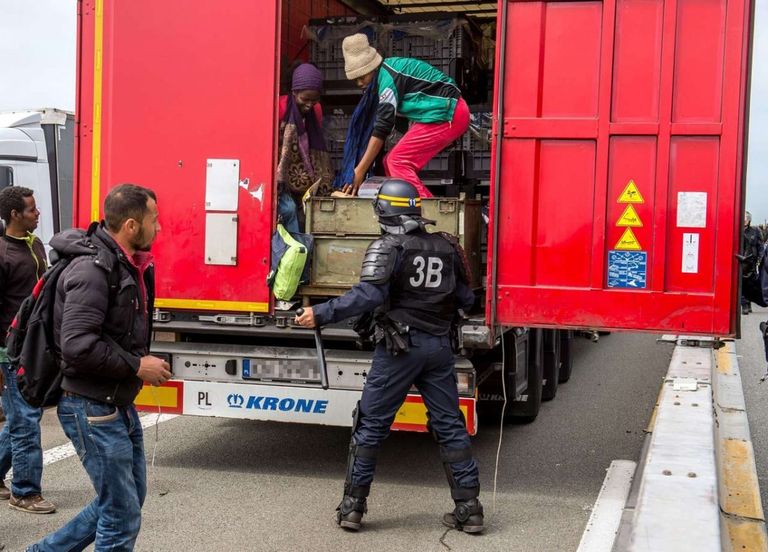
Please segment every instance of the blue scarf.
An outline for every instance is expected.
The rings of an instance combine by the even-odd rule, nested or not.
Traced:
[[[352,115],[344,147],[342,164],[333,182],[333,189],[340,189],[346,184],[352,183],[354,179],[354,169],[364,154],[366,150],[373,131],[378,105],[378,70],[373,79],[364,92]]]

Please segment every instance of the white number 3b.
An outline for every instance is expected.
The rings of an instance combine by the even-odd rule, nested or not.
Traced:
[[[438,288],[442,282],[442,275],[443,263],[440,258],[432,257],[428,257],[426,261],[421,255],[414,258],[413,263],[416,268],[416,275],[410,278],[409,283],[414,287]]]

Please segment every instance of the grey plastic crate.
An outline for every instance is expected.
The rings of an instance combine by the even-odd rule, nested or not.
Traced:
[[[341,106],[324,106],[323,121],[323,126],[327,149],[334,169],[338,171],[343,159],[343,151],[347,133],[355,105],[343,105]],[[454,151],[464,148],[466,137],[463,137],[430,160],[420,173],[429,177],[441,179],[453,177],[454,173],[450,158]],[[402,137],[403,133],[395,129],[386,140],[386,151],[390,151],[399,141]],[[463,172],[463,166],[458,169]],[[463,164],[463,161],[453,161],[458,162]]]
[[[355,106],[324,106],[323,121],[323,125],[326,141],[327,148],[332,159],[337,156],[340,159],[343,154],[343,149],[347,133]]]
[[[358,33],[367,34],[370,43],[376,47],[384,55],[388,55],[389,49],[389,41],[382,36],[380,23],[375,19],[366,19],[354,17],[337,17],[321,20],[311,20],[307,28],[307,37],[310,43],[310,61],[316,65],[322,72],[325,80],[331,81],[347,79],[344,69],[344,62],[342,50],[343,39],[347,36]]]
[[[463,17],[445,17],[420,20],[407,20],[390,19],[387,28],[391,30],[390,40],[392,56],[399,57],[412,57],[425,60],[448,60],[458,58],[469,58],[475,55],[475,49],[468,20]]]
[[[472,110],[469,130],[465,134],[463,138],[463,148],[469,152],[469,157],[467,160],[467,177],[485,179],[489,177],[491,166],[491,149],[490,149],[492,125],[492,113],[485,111],[476,111]]]
[[[440,15],[413,21],[414,16],[410,16],[404,21],[393,19],[384,27],[390,31],[390,40],[392,56],[417,58],[427,62],[455,80],[465,99],[470,102],[477,103],[487,101],[490,78],[481,45],[482,37],[480,29],[465,17]]]

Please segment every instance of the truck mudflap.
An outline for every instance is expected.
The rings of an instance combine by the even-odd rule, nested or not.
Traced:
[[[145,385],[135,400],[137,410],[199,416],[251,419],[292,423],[302,423],[346,427],[352,427],[352,413],[360,397],[360,390],[324,389],[311,387],[171,380],[159,387]],[[426,406],[419,394],[409,394],[395,417],[392,430],[427,432]],[[460,397],[459,406],[471,436],[477,434],[476,398]]]

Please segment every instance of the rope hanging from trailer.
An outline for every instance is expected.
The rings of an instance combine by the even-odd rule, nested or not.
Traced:
[[[154,486],[158,491],[159,496],[165,496],[169,490],[160,488],[157,479],[157,474],[155,461],[159,443],[159,427],[162,416],[162,409],[156,386],[151,386],[150,389],[157,408],[157,418],[155,424],[155,432],[152,455],[150,465],[151,479]]]

